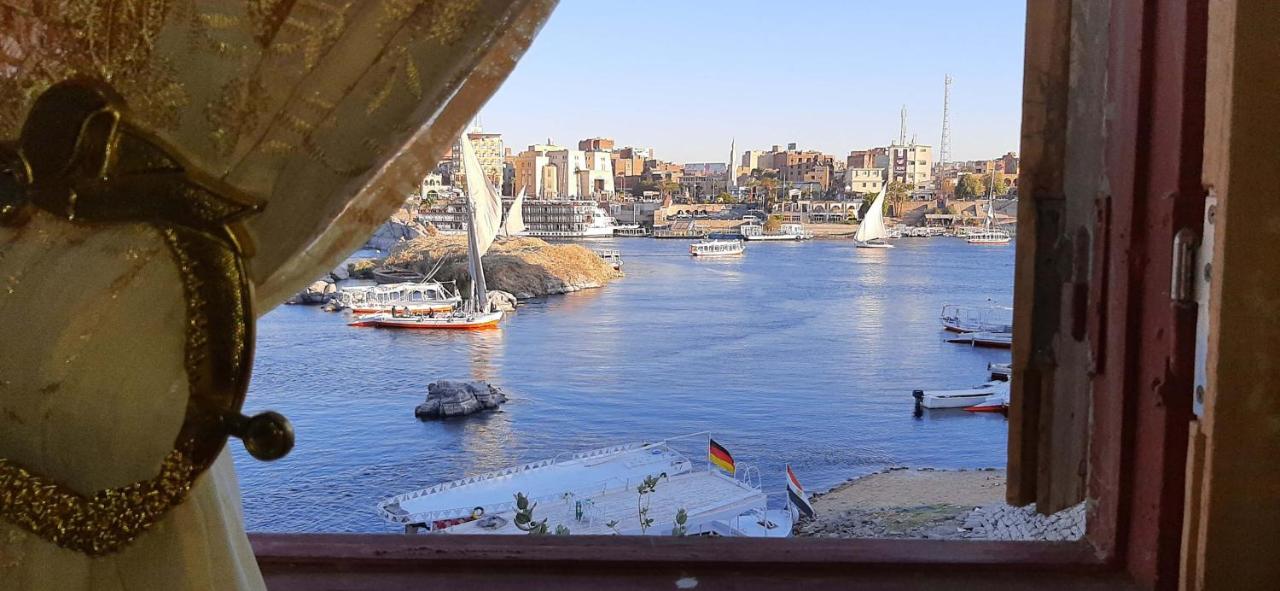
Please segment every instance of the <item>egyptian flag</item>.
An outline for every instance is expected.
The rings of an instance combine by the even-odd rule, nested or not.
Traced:
[[[731,455],[728,450],[713,440],[709,438],[709,462],[719,467],[731,475],[735,474],[735,463]]]
[[[815,517],[815,512],[802,487],[788,464],[786,468],[788,496],[790,504],[796,508],[803,515],[811,518]]]

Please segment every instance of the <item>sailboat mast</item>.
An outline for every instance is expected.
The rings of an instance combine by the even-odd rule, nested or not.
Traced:
[[[472,279],[472,308],[478,312],[487,312],[487,291],[480,253],[478,247],[474,213],[470,197],[464,201],[464,209],[467,221],[468,239],[468,269]]]

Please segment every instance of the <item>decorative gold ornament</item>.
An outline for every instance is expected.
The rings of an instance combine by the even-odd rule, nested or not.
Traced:
[[[53,85],[33,103],[16,145],[0,145],[0,225],[24,225],[36,208],[78,224],[147,223],[160,230],[178,267],[186,300],[185,359],[189,396],[183,424],[159,474],[154,478],[84,496],[8,459],[0,458],[0,517],[58,545],[96,556],[120,550],[183,500],[194,482],[215,460],[230,435],[241,438],[250,454],[263,461],[284,457],[293,446],[293,429],[284,417],[271,411],[247,418],[240,412],[248,387],[254,342],[251,286],[243,262],[250,250],[238,222],[261,207],[230,187],[197,172],[158,139],[130,123],[123,99],[103,83],[77,78]]]

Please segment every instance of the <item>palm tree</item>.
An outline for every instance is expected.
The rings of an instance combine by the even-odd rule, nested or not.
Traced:
[[[895,217],[901,217],[901,204],[907,200],[912,186],[906,183],[899,181],[892,181],[886,188],[886,202],[892,206],[893,213]]]
[[[752,179],[751,183],[752,189],[759,188],[763,193],[763,208],[766,213],[769,212],[770,199],[777,188],[779,184],[778,180],[775,174],[771,173],[764,173],[761,175]]]

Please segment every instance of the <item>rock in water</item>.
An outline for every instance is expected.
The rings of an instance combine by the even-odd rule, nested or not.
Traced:
[[[494,410],[507,401],[505,394],[499,389],[485,381],[457,381],[441,380],[428,385],[428,393],[424,403],[416,407],[415,416],[423,420],[445,418],[468,415],[483,410]]]

